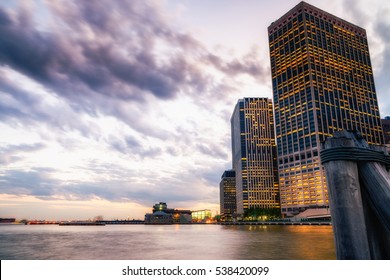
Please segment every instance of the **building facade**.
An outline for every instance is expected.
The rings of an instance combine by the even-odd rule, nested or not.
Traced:
[[[204,209],[202,210],[198,210],[192,211],[192,221],[196,223],[200,223],[211,222],[212,218],[212,211],[209,209]]]
[[[153,213],[149,213],[145,214],[145,218],[144,223],[147,224],[173,224],[173,218],[171,214],[168,214],[162,211],[156,211]]]
[[[251,208],[263,208],[268,209],[280,207],[276,155],[276,147],[274,129],[274,124],[272,100],[267,98],[256,98],[246,98],[238,100],[231,118],[232,144],[232,163],[236,176],[236,192],[237,214],[240,215],[244,214],[245,210]]]
[[[236,213],[236,185],[235,170],[226,170],[221,177],[220,188],[220,212],[222,220],[227,221],[231,221],[234,217]]]
[[[158,203],[153,205],[153,213],[147,213],[145,216],[145,224],[187,224],[192,222],[192,211],[188,210],[181,210],[170,208],[168,208],[167,203],[163,202]]]
[[[390,116],[386,116],[385,118],[381,120],[382,124],[383,132],[384,132],[385,144],[388,145],[390,144]]]
[[[383,135],[366,33],[364,29],[332,15],[302,1],[287,13],[268,27],[273,92],[275,111],[275,123],[278,152],[279,177],[282,213],[288,216],[297,214],[308,208],[328,207],[328,198],[325,174],[320,163],[320,144],[336,130],[358,130],[369,144],[383,144]]]

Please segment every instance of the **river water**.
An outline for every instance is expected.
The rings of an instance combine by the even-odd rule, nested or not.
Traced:
[[[0,259],[4,260],[11,259],[38,260],[45,259],[68,260],[66,259],[79,260],[87,259],[94,260],[128,260],[132,259],[149,260],[162,260],[166,259],[183,260],[201,260],[205,259],[218,260],[226,259],[231,260],[252,260],[261,259],[265,260],[274,259],[279,260],[336,259],[332,226],[276,225],[237,226],[213,225],[122,225],[86,226],[30,225],[0,225]]]

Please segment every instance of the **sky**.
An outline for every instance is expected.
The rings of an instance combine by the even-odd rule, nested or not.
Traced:
[[[155,203],[166,202],[170,208],[197,210],[210,208],[216,215],[219,210],[219,184],[222,173],[231,167],[230,118],[237,100],[244,97],[272,97],[267,27],[301,1],[239,0],[91,1],[0,1],[0,217],[55,220],[90,219],[100,215],[107,219],[142,219]],[[383,0],[308,0],[309,3],[366,29],[368,38],[378,98],[382,117],[390,115],[390,78],[390,2]]]

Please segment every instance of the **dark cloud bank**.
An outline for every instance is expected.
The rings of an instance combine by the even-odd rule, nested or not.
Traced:
[[[82,104],[90,109],[102,109],[103,105],[91,100],[97,95],[124,101],[144,101],[145,95],[150,94],[160,99],[171,99],[176,97],[178,93],[189,88],[204,89],[210,80],[195,64],[200,63],[211,66],[227,75],[248,74],[258,78],[266,71],[256,62],[256,57],[247,56],[241,59],[226,62],[221,58],[209,52],[192,36],[177,32],[166,22],[157,8],[139,1],[63,1],[52,4],[51,10],[52,20],[57,23],[56,27],[48,31],[39,30],[34,23],[32,12],[21,9],[15,14],[0,8],[0,62],[41,83],[66,98]],[[159,56],[158,49],[164,45],[171,49],[162,60]]]

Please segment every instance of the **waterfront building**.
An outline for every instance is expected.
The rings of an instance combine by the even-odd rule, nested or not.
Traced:
[[[146,214],[145,217],[145,224],[173,224],[173,218],[171,214],[168,214],[162,211],[154,211],[156,212]]]
[[[325,174],[320,162],[320,144],[336,130],[358,130],[369,144],[384,144],[383,135],[366,33],[364,29],[306,3],[302,2],[268,27],[273,93],[275,112],[275,123],[278,152],[280,195],[282,214],[290,216],[309,208],[328,207],[328,198]]]
[[[267,98],[255,97],[239,99],[231,118],[232,144],[232,163],[236,176],[236,193],[237,215],[243,215],[246,209],[255,208],[272,209],[280,207],[279,200],[279,194],[278,179],[276,161],[276,149],[274,129],[274,124],[272,100]]]
[[[170,208],[168,208],[167,203],[163,202],[159,202],[153,206],[153,213],[147,213],[145,216],[145,224],[187,224],[192,222],[192,214],[191,216],[192,211],[188,210],[181,210]]]
[[[227,221],[231,221],[234,217],[236,213],[236,185],[235,170],[225,170],[221,178],[220,187],[220,213],[222,220]]]
[[[154,205],[153,206],[153,212],[161,211],[165,211],[164,212],[168,209],[167,207],[167,203],[165,202],[160,202]]]
[[[200,210],[192,211],[192,221],[195,222],[205,222],[210,221],[212,217],[212,213],[210,209],[202,209],[204,210]]]
[[[390,116],[386,116],[385,118],[381,120],[382,124],[383,132],[384,132],[385,142],[386,145],[390,144]]]

